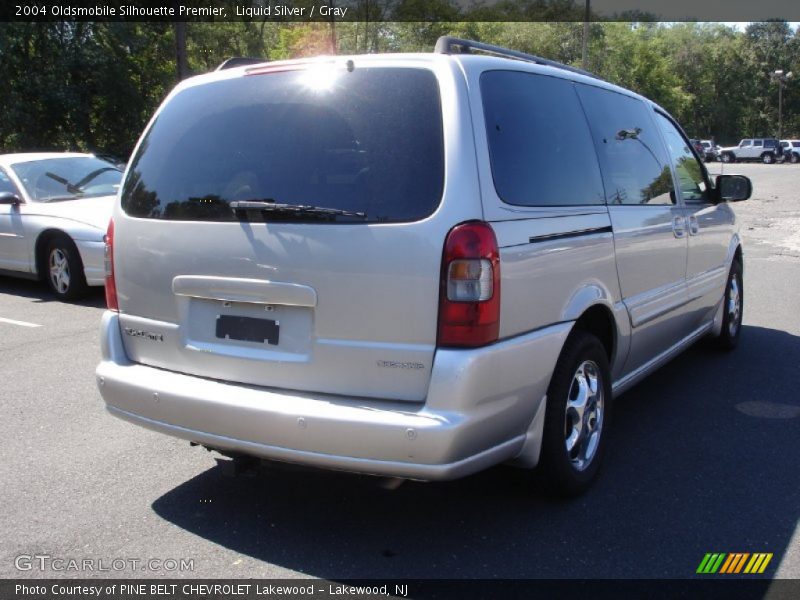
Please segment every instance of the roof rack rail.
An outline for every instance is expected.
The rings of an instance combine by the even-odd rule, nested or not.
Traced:
[[[268,62],[269,59],[252,57],[231,57],[221,63],[215,70],[218,71],[248,65]]]
[[[444,54],[470,54],[472,50],[478,50],[490,54],[554,67],[597,79],[602,80],[599,76],[579,68],[570,66],[556,61],[498,46],[475,41],[447,36],[441,36],[436,43],[434,52]]]

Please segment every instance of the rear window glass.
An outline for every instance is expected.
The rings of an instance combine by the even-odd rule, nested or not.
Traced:
[[[424,69],[358,68],[352,71],[328,66],[304,70],[250,75],[185,89],[173,98],[160,113],[133,160],[123,189],[122,207],[130,216],[177,220],[235,220],[230,201],[258,201],[328,208],[365,213],[367,217],[337,216],[335,222],[408,222],[428,217],[439,206],[443,190],[444,166],[441,108],[437,80],[432,72]]]
[[[481,76],[480,82],[493,179],[496,190],[501,199],[509,204],[528,206],[559,206],[604,204],[604,196],[599,167],[586,120],[575,92],[573,83],[565,79],[512,71],[488,71]]]

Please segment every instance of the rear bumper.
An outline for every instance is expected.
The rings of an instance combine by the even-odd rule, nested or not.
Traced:
[[[426,403],[411,403],[308,393],[225,383],[131,363],[124,353],[117,313],[105,312],[102,321],[102,360],[96,372],[99,389],[111,414],[150,429],[213,447],[269,459],[370,474],[428,480],[460,478],[534,449],[537,455],[541,432],[530,426],[544,398],[552,369],[572,324],[560,324],[476,350],[437,350]]]

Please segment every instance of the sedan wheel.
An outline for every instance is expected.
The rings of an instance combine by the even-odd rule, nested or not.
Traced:
[[[49,263],[49,271],[50,283],[54,291],[60,295],[64,295],[68,293],[70,288],[70,270],[68,260],[64,252],[61,248],[55,248],[50,252]]]
[[[40,264],[46,267],[46,280],[51,290],[59,299],[66,300],[76,299],[84,295],[88,289],[80,256],[76,247],[70,238],[62,234],[52,239],[47,246],[46,253],[42,258]]]

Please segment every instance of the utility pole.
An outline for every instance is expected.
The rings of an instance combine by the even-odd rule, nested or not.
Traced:
[[[778,131],[778,138],[782,138],[782,102],[783,90],[786,86],[793,76],[793,72],[786,73],[782,70],[776,70],[770,73],[770,78],[777,83],[779,92]]]
[[[186,23],[181,21],[175,23],[176,57],[176,72],[179,81],[185,79],[188,75],[188,67],[186,49]]]
[[[186,23],[182,21],[178,21],[174,23],[175,42],[176,74],[179,82],[189,76],[186,43]],[[177,0],[173,0],[171,3],[176,13],[178,13],[179,3]]]
[[[584,70],[588,69],[588,42],[590,27],[590,0],[585,0],[585,11],[583,27],[582,54],[582,67]]]
[[[334,0],[329,0],[330,12],[330,40],[331,54],[335,55],[338,53],[337,50],[336,23],[335,20],[334,12],[335,5]]]

